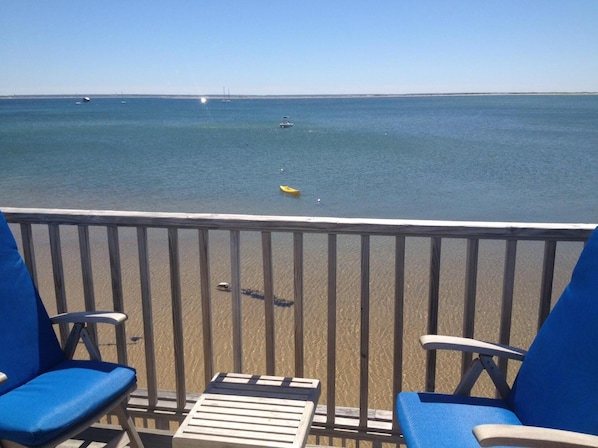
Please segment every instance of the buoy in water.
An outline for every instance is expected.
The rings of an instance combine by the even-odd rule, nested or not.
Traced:
[[[226,291],[230,289],[230,287],[229,283],[225,282],[221,282],[215,287],[219,290],[221,290]]]

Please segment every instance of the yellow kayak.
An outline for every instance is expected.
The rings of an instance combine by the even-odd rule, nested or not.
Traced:
[[[281,185],[280,188],[281,191],[287,194],[298,196],[300,195],[300,190],[296,189],[293,188],[285,185]]]

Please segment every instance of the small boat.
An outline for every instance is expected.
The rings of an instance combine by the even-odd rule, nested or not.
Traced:
[[[290,116],[284,116],[282,121],[280,123],[280,127],[283,128],[288,128],[293,126],[293,123],[289,121]]]
[[[92,100],[88,97],[84,97],[83,100],[83,102],[89,102]]]
[[[230,289],[230,286],[228,282],[220,282],[216,287],[218,290],[227,291]]]
[[[283,193],[289,194],[295,196],[299,196],[300,194],[300,190],[284,185],[282,185],[281,184],[280,189]]]

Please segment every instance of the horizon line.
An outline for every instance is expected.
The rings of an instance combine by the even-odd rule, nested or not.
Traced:
[[[388,98],[411,97],[454,96],[482,96],[539,95],[598,95],[598,91],[534,91],[510,92],[456,92],[434,93],[368,94],[242,94],[234,95],[212,94],[181,94],[159,93],[111,93],[83,94],[73,93],[49,94],[24,94],[0,95],[0,99],[24,99],[47,98],[82,98],[86,97],[107,98],[120,98],[141,97],[195,99],[199,99],[203,98],[210,99],[297,99],[338,98]]]

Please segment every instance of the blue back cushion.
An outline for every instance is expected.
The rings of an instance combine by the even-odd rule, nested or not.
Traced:
[[[33,284],[29,272],[20,255],[14,238],[3,215],[0,212],[0,371],[8,375],[8,381],[0,386],[0,395],[21,385],[63,360],[64,356],[47,313]]]
[[[522,365],[515,382],[510,398],[514,410],[523,424],[576,431],[598,435],[598,228],[593,233],[582,253],[573,272],[571,281],[556,304],[534,341]]]

